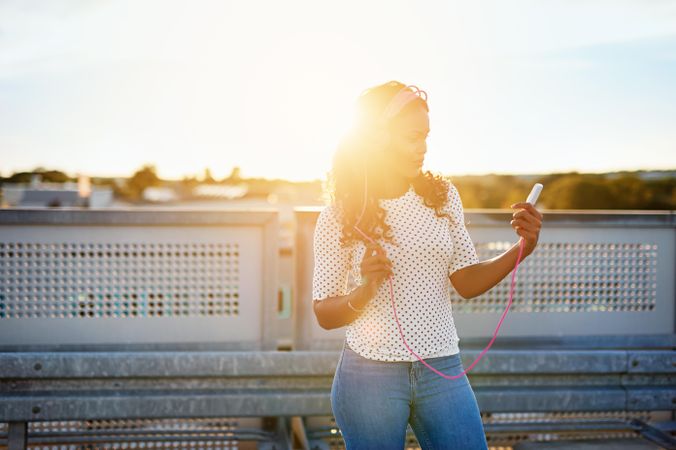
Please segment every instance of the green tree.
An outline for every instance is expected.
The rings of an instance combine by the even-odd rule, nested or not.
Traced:
[[[126,182],[126,187],[127,195],[132,199],[136,200],[140,199],[145,188],[152,186],[157,186],[161,184],[161,180],[156,174],[156,170],[155,165],[147,164],[133,174]]]
[[[205,168],[204,171],[204,173],[202,181],[204,183],[211,184],[215,183],[215,179],[213,177],[209,168]]]
[[[572,175],[559,178],[545,186],[547,193],[547,207],[553,209],[616,209],[619,204],[609,183],[601,177],[593,176]]]

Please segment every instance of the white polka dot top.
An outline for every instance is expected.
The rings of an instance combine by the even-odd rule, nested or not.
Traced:
[[[453,320],[450,293],[451,285],[449,276],[457,270],[479,262],[475,247],[465,226],[463,207],[457,188],[449,182],[448,201],[443,210],[453,216],[456,224],[451,224],[447,217],[437,217],[433,208],[426,206],[411,184],[405,194],[397,198],[379,200],[380,206],[386,210],[385,222],[391,227],[391,232],[398,247],[381,238],[377,240],[392,263],[392,284],[397,314],[405,338],[411,349],[424,358],[448,356],[459,352],[459,339]],[[313,299],[320,300],[349,293],[361,283],[360,265],[366,249],[361,241],[346,248],[340,247],[341,225],[338,218],[336,205],[332,204],[324,207],[318,216],[313,237],[314,247]],[[403,343],[393,313],[390,296],[389,280],[385,279],[360,316],[346,327],[346,343],[353,350],[365,358],[383,361],[417,361]]]

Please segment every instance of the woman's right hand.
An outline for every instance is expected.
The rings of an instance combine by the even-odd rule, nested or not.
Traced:
[[[378,243],[370,243],[366,245],[366,250],[360,266],[362,281],[362,285],[365,285],[372,298],[384,280],[393,274],[391,261],[386,257],[384,249]]]

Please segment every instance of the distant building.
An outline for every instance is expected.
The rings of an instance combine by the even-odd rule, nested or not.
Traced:
[[[113,202],[113,189],[106,187],[91,187],[88,177],[81,177],[77,182],[55,183],[42,182],[40,174],[34,174],[29,183],[3,183],[1,190],[3,202],[3,207],[28,208],[51,207],[81,207],[102,208],[111,206]]]
[[[173,189],[166,187],[161,187],[148,187],[143,190],[142,196],[145,201],[158,203],[171,202],[177,201],[178,197]]]
[[[248,186],[245,184],[232,185],[212,184],[201,184],[196,186],[192,190],[192,196],[199,198],[230,199],[242,198],[248,191]]]

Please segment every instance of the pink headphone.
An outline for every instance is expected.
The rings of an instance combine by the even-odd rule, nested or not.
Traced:
[[[382,149],[386,148],[390,141],[390,134],[387,128],[388,121],[398,113],[409,102],[419,97],[427,101],[427,93],[413,85],[409,85],[402,88],[394,95],[380,115],[372,122],[362,129],[362,135],[368,140],[371,145]]]

